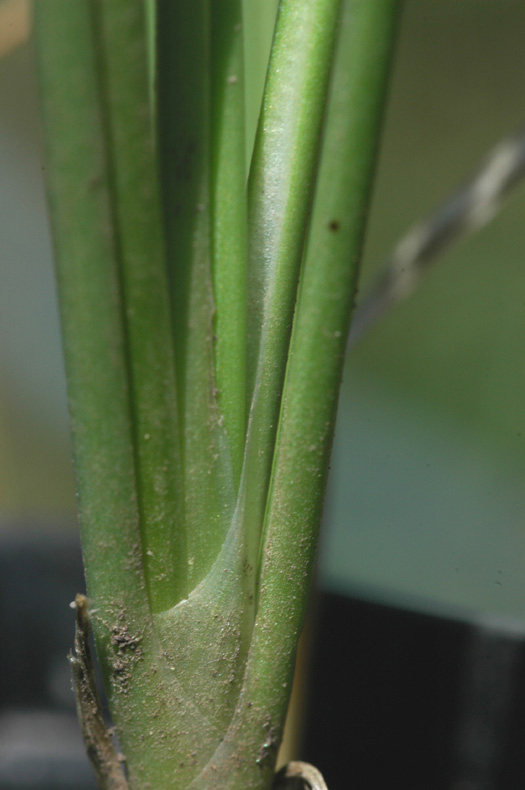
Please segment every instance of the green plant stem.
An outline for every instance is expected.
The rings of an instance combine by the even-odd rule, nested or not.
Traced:
[[[239,484],[246,432],[245,406],[246,400],[245,377],[247,217],[246,205],[244,77],[242,19],[242,0],[213,0],[211,11],[211,23],[213,32],[211,82],[212,124],[211,201],[212,262],[215,311],[214,321],[215,373],[219,408],[223,416],[230,449],[236,486]]]
[[[182,446],[189,586],[192,590],[209,571],[220,550],[231,519],[235,495],[230,449],[217,399],[217,386],[214,369],[214,305],[211,254],[210,113],[210,0],[194,0],[190,3],[161,0],[157,5],[159,138],[167,249],[167,261],[171,284],[180,420],[184,427]]]
[[[243,23],[245,51],[246,119],[246,155],[248,169],[252,158],[254,143],[261,105],[276,19],[278,4],[278,0],[243,0]]]
[[[259,603],[242,691],[231,727],[213,763],[214,786],[244,788],[269,786],[289,695],[297,641],[302,626],[325,487],[348,325],[372,179],[397,9],[396,0],[377,0],[373,2],[346,2],[339,37],[336,65],[315,203],[285,385],[267,514]],[[236,783],[221,785],[218,777],[226,777],[236,764]],[[203,775],[199,790],[211,782],[212,772]]]
[[[283,0],[280,6],[249,182],[249,244],[247,354],[247,390],[250,408],[241,497],[246,537],[248,564],[256,571],[279,409],[307,223],[311,206],[320,139],[340,0]]]
[[[128,382],[127,353],[116,239],[114,234],[104,125],[100,104],[97,65],[95,61],[90,3],[48,0],[35,6],[47,162],[46,175],[53,228],[68,385],[69,406],[74,440],[75,471],[79,501],[82,540],[89,594],[103,609],[117,596],[132,613],[136,624],[150,621],[142,562],[130,391]]]
[[[148,84],[150,104],[150,116],[155,128],[156,116],[156,39],[156,10],[157,12],[156,0],[144,0],[144,8],[146,28],[146,43],[148,66]]]
[[[254,639],[248,665],[249,678],[245,690],[256,706],[264,702],[273,720],[286,703],[288,690],[274,684],[276,666],[280,677],[291,677],[297,640],[302,626],[315,553],[333,435],[340,382],[374,168],[397,12],[397,0],[375,0],[374,4],[361,0],[346,2],[340,30],[335,71],[315,202],[289,357],[266,519],[261,591]],[[281,601],[288,601],[284,617]]]
[[[46,0],[35,7],[47,161],[47,178],[55,247],[78,495],[87,589],[92,608],[92,623],[109,699],[123,750],[127,754],[130,788],[167,786],[166,777],[173,773],[173,756],[159,748],[159,732],[172,739],[179,735],[173,712],[180,694],[168,661],[159,646],[150,610],[143,559],[134,423],[135,415],[128,355],[129,351],[122,283],[120,237],[113,204],[114,177],[96,53],[102,50],[93,14],[94,4],[83,0]],[[197,739],[190,734],[179,737],[182,749],[194,749]],[[198,722],[200,714],[194,710],[192,715]]]
[[[247,333],[249,427],[238,497],[236,490],[245,417],[234,409],[245,389],[243,370],[234,370],[229,348],[214,348],[214,324],[230,335],[242,312],[245,217],[242,208],[243,155],[228,146],[242,114],[242,91],[223,79],[242,67],[240,44],[231,27],[219,27],[212,46],[209,26],[214,18],[210,0],[157,0],[158,59],[147,61],[146,5],[140,0],[47,0],[37,5],[50,188],[88,589],[94,605],[93,624],[113,712],[127,762],[130,790],[166,790],[174,785],[199,790],[265,790],[270,787],[290,686],[296,639],[301,626],[325,482],[351,300],[369,190],[395,6],[394,0],[356,0],[346,5],[306,258],[304,252],[339,9],[339,0],[282,0],[249,187],[249,319]],[[232,254],[240,282],[230,283],[226,274],[226,240],[231,232],[237,238]],[[158,133],[164,213],[161,217],[154,133]],[[151,65],[158,70],[158,95],[151,97]],[[237,0],[221,0],[235,17],[239,14]],[[258,598],[254,595],[259,566],[263,575]],[[176,416],[185,428],[178,438]],[[158,101],[158,124],[151,112]]]
[[[138,398],[145,393],[156,410],[157,422],[151,430],[164,430],[165,408],[176,410],[176,404],[157,396],[168,372],[153,365],[170,345],[170,330],[156,322],[165,319],[162,300],[157,306],[160,316],[152,316],[146,297],[157,298],[162,275],[148,269],[159,265],[156,195],[144,182],[156,175],[144,164],[153,160],[147,102],[138,103],[118,83],[119,67],[127,72],[126,64],[99,64],[105,44],[113,44],[110,29],[113,22],[121,26],[120,48],[137,58],[143,51],[142,2],[128,3],[121,17],[115,4],[104,4],[104,8],[85,0],[48,0],[35,5],[48,168],[48,186],[55,243],[77,482],[88,593],[91,599],[93,628],[112,712],[127,763],[130,788],[169,787],[184,755],[203,751],[202,761],[210,751],[207,739],[220,737],[186,689],[174,666],[173,645],[150,610],[144,560],[141,509],[142,483],[148,482],[147,455],[139,455],[136,421],[140,418]],[[153,345],[167,343],[163,350],[133,347],[137,360],[130,360],[134,320],[145,321],[152,319],[144,331],[152,332]],[[113,157],[113,145],[120,134],[126,107],[132,112],[125,123],[130,139],[121,142],[119,156],[137,158],[128,165]],[[133,215],[138,227],[130,229],[114,203],[116,195]],[[151,375],[153,391],[141,389],[138,374]],[[169,455],[173,447],[159,436],[153,442]],[[139,216],[131,194],[135,188],[144,213]],[[138,276],[143,276],[139,294],[134,293]],[[100,10],[116,17],[100,19]],[[140,264],[128,257],[143,254]],[[173,457],[161,458],[169,469]],[[132,305],[141,313],[129,315]],[[110,103],[107,91],[117,94]],[[131,65],[130,86],[135,90]],[[108,120],[107,103],[114,114]],[[146,217],[152,234],[146,234]]]
[[[153,611],[163,611],[187,596],[187,569],[179,438],[178,434],[174,352],[171,340],[171,324],[157,167],[150,107],[145,9],[141,0],[112,0],[111,4],[97,1],[95,18],[101,55],[100,84],[108,132],[111,175],[111,194],[123,288],[132,403],[143,558]]]
[[[248,398],[251,403],[265,355],[272,353],[281,360],[285,358],[306,228],[306,222],[310,209],[315,169],[340,0],[283,0],[280,5],[249,180],[249,230],[250,234],[248,288]]]

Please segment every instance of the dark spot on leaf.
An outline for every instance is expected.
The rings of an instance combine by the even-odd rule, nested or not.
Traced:
[[[338,220],[334,219],[335,220],[331,220],[328,224],[328,228],[333,232],[337,232],[340,228],[340,224]]]

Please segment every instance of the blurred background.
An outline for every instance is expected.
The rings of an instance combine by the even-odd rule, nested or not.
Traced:
[[[303,757],[319,764],[332,790],[355,783],[362,790],[386,784],[457,790],[514,790],[525,780],[525,485],[525,364],[525,186],[517,189],[488,227],[451,248],[409,301],[398,307],[349,354],[344,377],[318,572],[320,592],[313,604],[309,694],[303,706]],[[0,4],[0,590],[0,676],[0,789],[93,786],[76,765],[83,751],[68,723],[74,712],[66,659],[74,623],[67,606],[81,584],[65,391],[51,250],[45,209],[34,55],[29,41],[26,0],[4,0]],[[525,5],[516,0],[404,0],[364,258],[361,294],[392,247],[414,222],[425,217],[475,170],[480,159],[502,138],[525,124]],[[271,28],[271,5],[252,9],[248,56],[255,72],[257,35]],[[257,107],[258,83],[248,98]],[[72,775],[62,768],[69,759]]]

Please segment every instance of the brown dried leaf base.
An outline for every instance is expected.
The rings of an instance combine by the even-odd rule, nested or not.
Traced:
[[[100,790],[128,790],[128,785],[122,769],[121,760],[115,751],[110,734],[107,729],[102,714],[101,705],[95,681],[94,668],[89,644],[90,624],[87,597],[78,593],[72,607],[76,610],[75,653],[69,656],[72,669],[78,716],[82,730],[87,753],[95,772]]]

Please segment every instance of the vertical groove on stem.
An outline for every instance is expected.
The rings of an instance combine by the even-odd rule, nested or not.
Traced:
[[[130,377],[142,545],[147,584],[153,612],[168,609],[187,595],[187,568],[179,437],[178,433],[175,367],[156,155],[151,117],[145,10],[142,0],[114,0],[110,3],[98,0],[93,5],[93,19],[99,46],[100,90],[109,146],[111,192],[125,309],[128,367]]]

